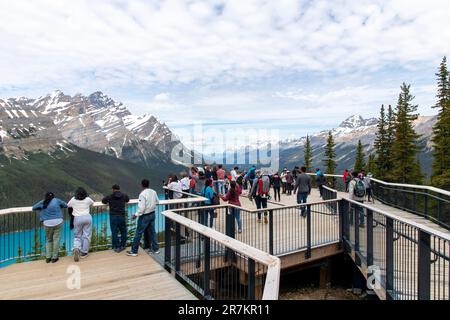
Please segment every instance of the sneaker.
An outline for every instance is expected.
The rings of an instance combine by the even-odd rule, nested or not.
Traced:
[[[84,259],[85,258],[88,256],[88,253],[81,253],[80,258]]]
[[[154,250],[156,251],[151,250],[150,253],[153,254],[159,254],[160,252],[160,250]]]
[[[269,223],[267,222],[269,222],[267,217],[264,217],[264,223],[267,224]]]
[[[262,222],[260,218],[258,219],[258,223],[261,223]]]
[[[74,257],[74,261],[77,262],[79,261],[80,255],[80,250],[77,248],[75,248],[73,252]]]
[[[59,261],[59,258],[55,258],[57,259],[52,259],[51,262],[53,263],[57,263],[55,262]]]
[[[52,259],[50,258],[46,258],[45,262],[46,260],[46,263],[50,263]]]
[[[133,251],[127,251],[127,256],[137,257],[138,255],[138,253],[134,253]]]
[[[242,229],[239,229],[238,232],[240,235],[242,233]]]
[[[118,253],[122,252],[120,250],[120,248],[115,248],[114,250],[113,248],[114,252]]]

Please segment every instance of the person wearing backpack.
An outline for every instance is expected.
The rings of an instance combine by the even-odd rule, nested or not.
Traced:
[[[253,165],[252,166],[249,170],[244,177],[245,181],[248,181],[250,184],[250,190],[253,186],[253,183],[256,178],[256,167],[257,166]]]
[[[373,177],[372,173],[369,172],[367,176],[364,177],[364,182],[366,186],[366,190],[367,200],[369,202],[375,203],[375,201],[372,193],[371,178]]]
[[[319,168],[317,168],[316,171],[316,183],[318,187],[320,193],[320,197],[323,198],[323,187],[326,183],[326,179],[325,177]]]
[[[273,188],[274,192],[274,198],[276,202],[278,197],[278,202],[282,201],[281,200],[280,192],[281,190],[281,179],[278,172],[274,174],[271,179],[271,184]]]
[[[366,191],[365,185],[363,181],[358,174],[358,172],[354,172],[352,173],[353,179],[350,181],[349,186],[349,199],[362,203],[364,203],[364,202]],[[356,208],[359,212],[360,226],[364,228],[364,217],[363,212],[362,214],[363,208],[361,207]]]
[[[205,180],[205,185],[202,187],[201,194],[202,197],[206,198],[205,203],[204,201],[205,206],[212,206],[217,204],[214,204],[216,195],[213,190],[212,185],[212,180],[208,178],[208,179]],[[214,223],[214,208],[209,208],[211,209],[201,209],[200,214],[200,223],[206,226],[208,226],[208,214],[210,218],[210,220],[209,227],[212,228]]]
[[[256,206],[258,210],[267,208],[268,198],[270,190],[270,178],[266,175],[262,175],[261,171],[257,171],[256,176],[257,176],[254,180],[253,185],[249,194],[249,197],[251,201],[255,199]],[[266,224],[268,223],[267,212],[266,210],[264,213],[264,223]],[[258,214],[258,223],[261,223],[261,211],[258,211],[257,216]]]
[[[307,202],[307,198],[309,194],[310,196],[311,190],[311,177],[306,174],[306,167],[302,167],[301,169],[301,173],[297,175],[296,183],[294,191],[294,196],[297,192],[297,203],[300,204],[304,203],[305,205]],[[306,208],[307,207],[303,206],[300,211],[302,217],[306,217]]]

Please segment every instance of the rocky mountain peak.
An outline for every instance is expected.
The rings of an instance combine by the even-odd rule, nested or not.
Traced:
[[[345,128],[354,129],[362,127],[371,126],[377,124],[377,119],[375,118],[364,119],[361,115],[352,115],[340,124],[339,128]]]

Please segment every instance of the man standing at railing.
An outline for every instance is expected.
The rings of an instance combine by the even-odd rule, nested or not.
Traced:
[[[156,211],[156,207],[159,203],[159,199],[155,190],[149,188],[149,181],[145,178],[141,183],[143,190],[139,195],[139,199],[138,208],[136,213],[132,218],[134,219],[138,218],[138,221],[135,236],[132,245],[131,250],[127,251],[127,255],[134,257],[138,255],[139,244],[144,233],[147,229],[150,234],[151,245],[153,253],[158,254],[159,250],[156,234],[155,227]]]
[[[112,194],[103,198],[102,201],[103,204],[108,204],[109,206],[110,225],[112,237],[112,249],[118,253],[125,250],[127,240],[127,236],[126,217],[127,215],[125,206],[130,200],[128,196],[120,191],[120,186],[115,184],[112,188]],[[120,230],[120,243],[118,236]]]
[[[320,195],[320,197],[324,198],[323,197],[323,187],[326,183],[326,179],[325,177],[319,168],[317,168],[316,171],[316,183],[319,189]]]
[[[294,196],[297,192],[297,203],[300,204],[304,203],[305,205],[307,202],[307,198],[309,194],[310,196],[311,190],[311,178],[306,173],[306,167],[301,167],[300,174],[297,175],[297,178],[295,183]],[[303,206],[300,211],[302,217],[306,217],[306,208],[307,207]]]

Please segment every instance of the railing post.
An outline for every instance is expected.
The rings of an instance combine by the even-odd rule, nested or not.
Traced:
[[[180,279],[179,275],[178,275],[181,270],[181,232],[180,227],[181,227],[179,223],[175,223],[175,273],[176,271],[175,276],[178,281]]]
[[[338,201],[338,207],[339,227],[339,237],[340,241],[339,245],[339,249],[343,248],[343,243],[345,240],[346,236],[344,232],[345,228],[344,223],[344,200],[342,199]]]
[[[423,196],[425,197],[424,202],[424,212],[426,217],[428,217],[428,193],[426,189],[425,193],[427,193]]]
[[[419,229],[418,248],[418,300],[430,300],[430,291],[431,285],[430,272],[431,270],[430,265],[431,257],[430,238],[430,234],[427,233]]]
[[[357,206],[353,204],[354,212],[354,237],[355,237],[354,241],[355,261],[356,265],[360,266],[361,265],[361,261],[359,257],[360,245],[359,246],[360,241],[359,237],[360,217],[359,206]]]
[[[369,267],[373,265],[373,211],[369,209],[366,210],[367,218],[366,224],[367,228],[367,260],[366,258],[367,267]]]
[[[210,285],[211,274],[210,263],[210,238],[205,236],[204,241],[204,297],[207,299],[211,298]]]
[[[311,257],[311,248],[312,244],[311,237],[311,205],[307,205],[307,234],[307,249],[305,255],[305,259],[310,259]]]
[[[165,269],[169,272],[171,272],[171,221],[166,216],[165,218],[165,244],[164,253],[165,251],[164,261]]]
[[[273,221],[273,210],[270,210],[269,213],[269,252],[272,256],[273,255],[274,249],[274,233],[273,226],[274,228]]]
[[[248,261],[248,300],[255,300],[255,289],[256,283],[255,278],[256,280],[255,273],[255,262],[254,260],[249,258]]]
[[[386,217],[386,251],[385,249],[386,255],[386,299],[391,301],[393,297],[392,292],[393,294],[394,266],[394,259],[393,255],[394,247],[394,240],[393,219],[389,217]]]

